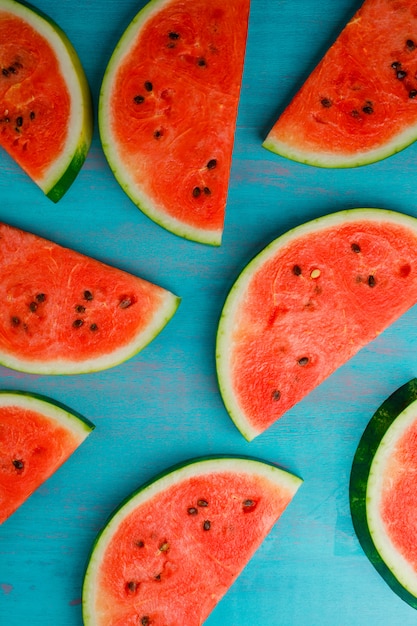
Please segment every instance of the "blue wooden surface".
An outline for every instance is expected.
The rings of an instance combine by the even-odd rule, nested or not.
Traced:
[[[85,562],[96,533],[115,506],[137,486],[171,464],[193,457],[213,453],[251,454],[282,465],[304,478],[304,485],[247,568],[207,621],[207,626],[264,624],[270,626],[408,626],[416,623],[417,613],[393,594],[368,563],[353,532],[348,503],[348,481],[353,454],[363,430],[375,409],[393,390],[417,374],[417,308],[408,313],[261,436],[248,444],[231,422],[220,399],[215,376],[214,347],[216,328],[223,302],[240,268],[263,246],[290,227],[331,211],[358,206],[375,206],[417,215],[416,144],[383,162],[354,170],[327,171],[296,164],[267,152],[260,145],[274,119],[359,4],[353,0],[253,0],[223,245],[218,250],[182,240],[158,227],[136,209],[114,180],[101,149],[96,127],[90,154],[75,184],[57,206],[52,204],[3,152],[0,156],[0,219],[49,238],[154,281],[182,297],[180,308],[171,322],[144,351],[126,363],[102,373],[69,377],[31,376],[0,368],[0,387],[38,391],[69,405],[96,423],[96,429],[69,461],[0,528],[0,626],[81,626],[81,586]],[[84,65],[97,107],[98,91],[107,60],[122,31],[144,2],[133,0],[36,0],[37,6],[56,20],[70,37]]]

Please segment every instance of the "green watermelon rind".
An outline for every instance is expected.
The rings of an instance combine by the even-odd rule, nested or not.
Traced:
[[[250,441],[263,432],[253,427],[240,407],[233,392],[233,388],[230,376],[229,358],[230,354],[230,337],[233,327],[234,318],[243,296],[252,277],[261,266],[276,254],[278,250],[300,236],[349,221],[354,221],[360,219],[397,223],[409,228],[417,233],[417,220],[413,217],[390,210],[375,208],[353,208],[322,216],[293,228],[272,241],[247,264],[238,276],[228,294],[220,316],[217,332],[215,354],[218,385],[225,407],[236,426],[244,437]]]
[[[84,439],[95,429],[95,425],[87,418],[80,413],[70,408],[63,403],[42,394],[22,390],[0,389],[0,407],[15,405],[31,410],[39,412],[46,416],[55,420],[79,437],[80,441]]]
[[[221,246],[222,231],[201,229],[185,224],[179,220],[166,214],[164,207],[156,205],[153,199],[138,189],[120,162],[108,122],[111,118],[109,107],[109,96],[111,89],[114,75],[122,58],[129,54],[130,47],[142,25],[162,8],[166,4],[171,0],[151,0],[135,16],[122,35],[111,56],[104,74],[99,97],[98,118],[99,132],[102,146],[111,170],[123,190],[138,207],[141,211],[156,223],[179,237],[200,243],[215,246]]]
[[[83,617],[85,626],[95,626],[94,607],[94,592],[97,587],[96,578],[98,569],[105,551],[116,531],[125,518],[143,502],[170,486],[190,477],[197,477],[214,471],[218,472],[234,470],[238,472],[261,474],[280,486],[288,488],[293,497],[304,481],[294,474],[274,464],[249,456],[227,455],[211,455],[196,458],[182,462],[170,467],[148,481],[128,496],[115,508],[94,540],[87,562],[82,591],[82,603]]]
[[[143,329],[127,344],[107,354],[80,361],[73,360],[57,359],[50,361],[44,361],[32,359],[24,360],[13,355],[0,352],[0,364],[11,369],[24,373],[46,375],[73,375],[93,373],[114,367],[132,358],[146,347],[162,330],[168,323],[175,313],[180,303],[180,298],[166,290],[163,304],[153,316],[152,321]]]
[[[62,156],[53,163],[43,181],[35,181],[49,199],[56,203],[62,198],[74,181],[85,161],[90,148],[93,132],[93,108],[90,88],[83,68],[77,53],[66,34],[54,20],[28,2],[12,0],[0,0],[0,8],[20,17],[29,23],[47,39],[60,61],[62,73],[65,78],[74,103],[72,115],[68,125],[69,131],[69,140]]]
[[[403,425],[408,426],[410,418],[415,420],[417,413],[417,379],[414,378],[395,391],[377,410],[368,424],[360,440],[353,460],[350,478],[349,493],[351,516],[355,532],[365,554],[376,570],[394,592],[413,608],[417,608],[417,584],[415,570],[413,574],[414,579],[411,584],[406,582],[409,573],[406,561],[396,550],[384,533],[381,523],[378,523],[378,514],[372,486],[378,473],[379,461],[388,445],[387,439],[395,440],[403,431]]]

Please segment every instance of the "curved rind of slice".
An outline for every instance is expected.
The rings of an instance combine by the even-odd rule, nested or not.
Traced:
[[[414,1],[394,2],[390,0],[366,0],[347,25],[277,120],[264,142],[264,147],[287,158],[314,166],[330,168],[356,167],[381,160],[403,149],[417,139],[417,41],[414,35],[417,29],[417,18]]]
[[[28,4],[11,0],[0,0],[0,110],[0,144],[54,203],[59,201],[73,183],[85,160],[91,144],[93,128],[93,115],[90,89],[82,66],[76,51],[64,32],[52,19]]]
[[[64,405],[44,396],[27,392],[3,390],[0,393],[0,524],[10,517],[25,500],[63,464],[95,427],[89,420]]]
[[[170,469],[134,493],[114,512],[94,543],[83,584],[83,616],[85,626],[167,623],[200,626],[242,570],[291,500],[302,483],[301,479],[273,465],[253,459],[240,457],[210,457],[193,460]]]
[[[110,368],[128,359],[144,348],[162,329],[172,317],[179,304],[179,298],[170,292],[141,278],[35,235],[0,223],[0,275],[0,295],[4,303],[0,315],[0,363],[13,369],[30,373],[45,374],[81,374]]]
[[[347,210],[325,216],[296,227],[271,243],[250,262],[237,279],[226,300],[218,327],[216,351],[217,370],[220,390],[227,410],[242,434],[249,440],[261,433],[413,305],[417,302],[417,219],[387,210],[363,208]]]
[[[417,608],[417,552],[415,546],[415,530],[417,522],[416,505],[415,473],[417,469],[417,450],[416,446],[417,424],[417,379],[413,379],[394,392],[377,410],[367,426],[361,438],[353,461],[350,480],[350,507],[354,529],[365,554],[378,572],[394,592],[412,607]]]
[[[250,0],[230,0],[226,3],[219,0],[151,0],[134,18],[119,41],[108,64],[102,84],[99,105],[99,126],[102,145],[111,169],[123,189],[135,204],[155,222],[181,237],[209,245],[220,245],[223,229],[246,41]]]

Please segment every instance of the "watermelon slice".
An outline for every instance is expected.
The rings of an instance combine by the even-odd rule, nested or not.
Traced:
[[[252,459],[211,457],[192,461],[170,470],[137,491],[116,510],[95,542],[86,573],[83,589],[83,613],[85,626],[123,626],[167,624],[200,626],[245,566],[295,494],[302,480],[275,466]]]
[[[65,34],[50,18],[27,5],[13,0],[0,0],[0,144],[52,201],[57,202],[69,188],[83,164],[91,143],[93,122],[90,92],[84,72],[76,52]]]
[[[39,374],[79,374],[109,368],[131,357],[155,337],[173,315],[180,300],[168,291],[140,278],[42,238],[4,224],[0,224],[0,297],[3,303],[0,314],[0,363],[15,370]]]
[[[377,161],[401,150],[417,139],[417,12],[414,0],[366,0],[353,17],[281,115],[266,138],[264,145],[267,149],[294,160],[322,167],[353,167]]]
[[[416,544],[417,512],[417,496],[415,476],[417,471],[417,379],[413,379],[392,394],[375,413],[364,432],[358,446],[353,462],[350,481],[350,507],[355,531],[367,557],[394,592],[412,607],[417,608],[417,548]]]
[[[123,35],[110,60],[104,77],[99,104],[99,125],[103,148],[115,176],[132,201],[157,223],[180,236],[206,244],[220,245],[222,235],[247,32],[249,0],[152,0],[136,16]]]
[[[409,308],[417,302],[417,219],[402,214],[378,209],[353,209],[324,216],[295,228],[272,242],[244,269],[231,290],[224,307],[218,329],[216,354],[219,385],[227,409],[242,434],[249,440],[261,433]]]
[[[30,495],[62,465],[86,438],[95,427],[91,422],[63,405],[43,396],[17,391],[0,391],[0,524],[4,522]]]

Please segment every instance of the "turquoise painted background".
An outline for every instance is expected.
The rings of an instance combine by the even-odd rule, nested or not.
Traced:
[[[279,464],[303,477],[304,485],[244,572],[207,621],[207,626],[391,626],[416,624],[417,613],[391,592],[366,559],[353,532],[348,503],[348,481],[353,455],[362,432],[374,411],[391,392],[417,374],[417,308],[407,314],[288,413],[277,424],[250,444],[243,439],[226,413],[217,388],[214,358],[216,327],[225,298],[240,269],[261,248],[290,227],[329,212],[357,206],[375,206],[417,215],[417,144],[380,163],[355,170],[329,171],[296,164],[265,151],[260,145],[275,118],[359,4],[350,0],[253,0],[223,244],[218,250],[182,240],[158,227],[136,209],[114,180],[101,149],[96,127],[90,154],[76,182],[57,206],[51,203],[3,152],[0,156],[0,219],[147,278],[182,296],[180,308],[168,326],[144,351],[126,363],[105,372],[73,377],[30,376],[0,368],[0,387],[41,392],[74,408],[96,423],[96,429],[69,461],[0,528],[0,626],[81,626],[81,586],[85,562],[95,536],[114,507],[136,487],[170,465],[192,457],[214,453],[250,454]],[[71,39],[85,68],[97,107],[99,87],[109,56],[121,33],[143,3],[132,0],[36,0],[37,6],[57,21]]]

